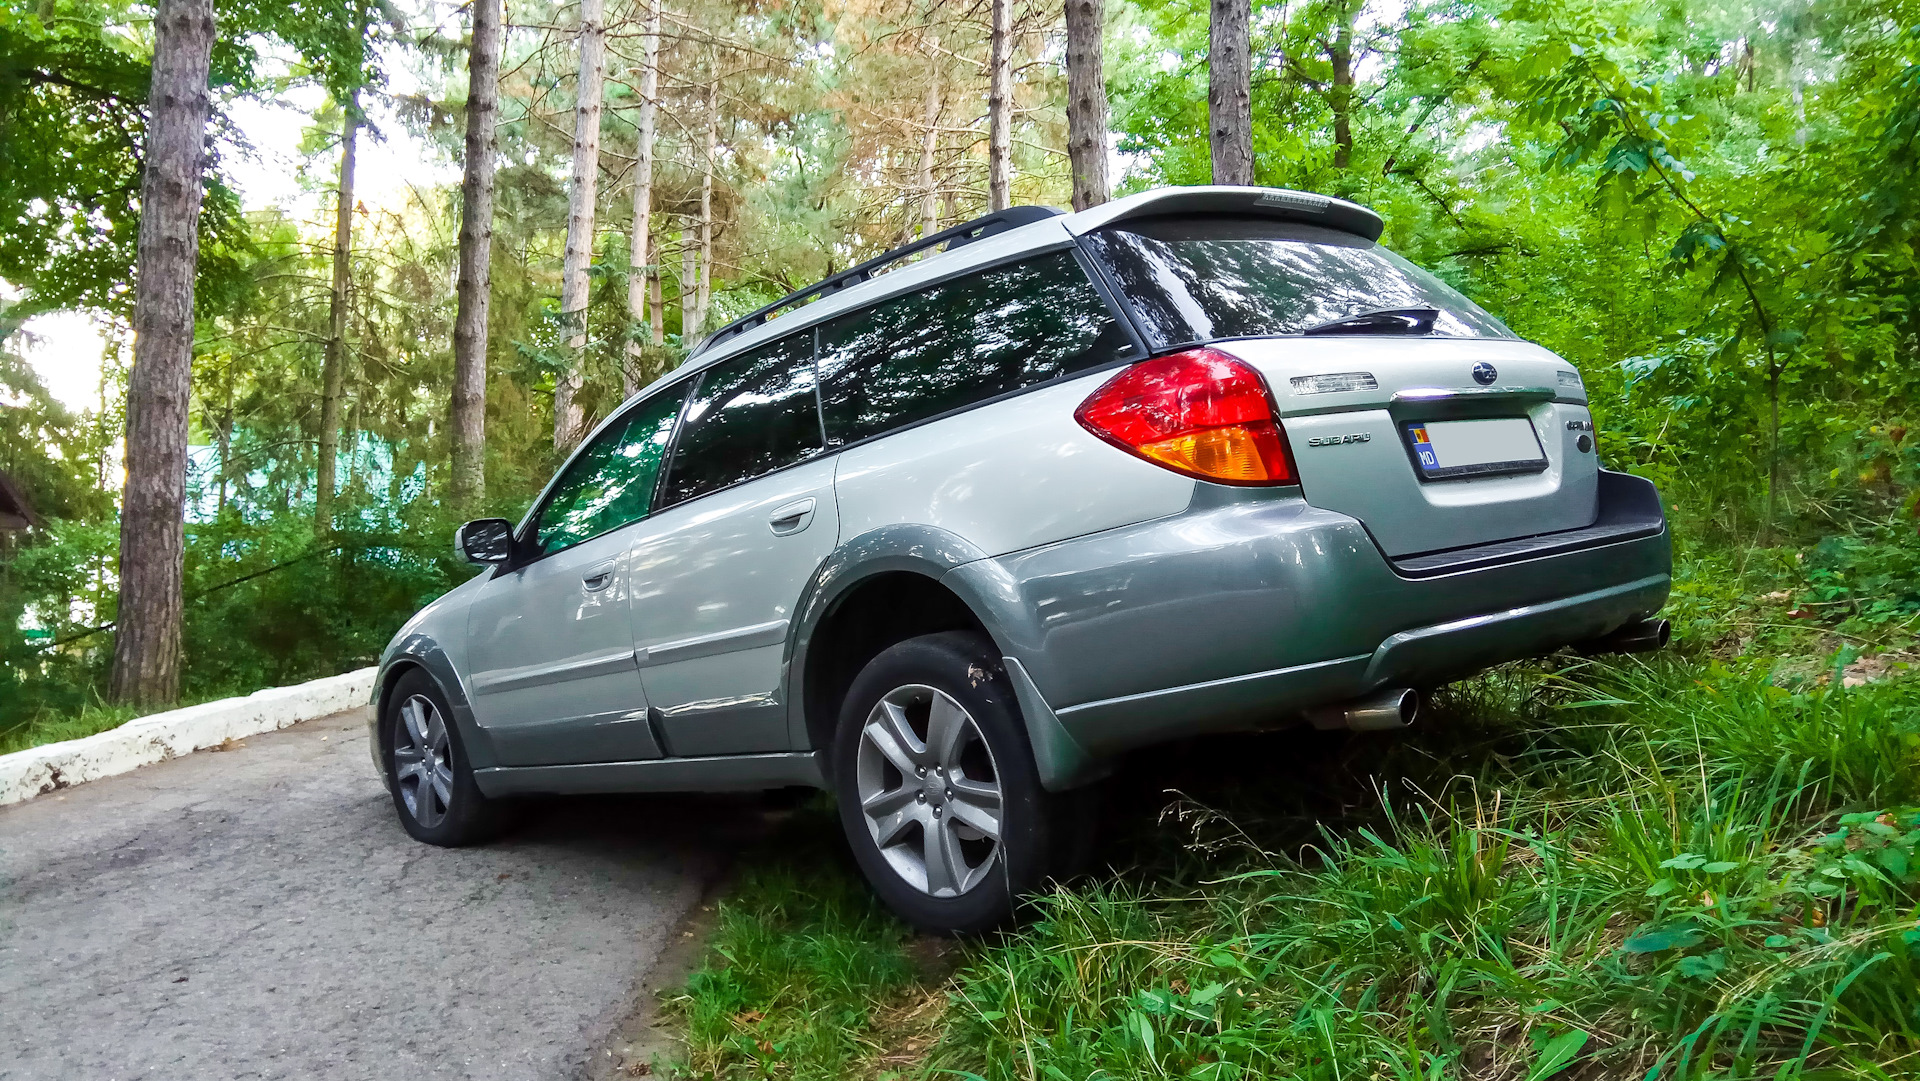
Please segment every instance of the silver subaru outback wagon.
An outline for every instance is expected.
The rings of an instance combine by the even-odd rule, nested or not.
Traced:
[[[1019,207],[922,239],[725,326],[588,436],[519,524],[483,519],[460,528],[459,552],[488,569],[416,614],[385,650],[371,708],[374,755],[408,832],[446,846],[484,838],[506,800],[523,795],[821,787],[833,791],[856,860],[889,906],[921,928],[962,933],[1005,922],[1020,897],[1070,869],[1093,823],[1088,794],[1124,751],[1201,734],[1289,726],[1396,728],[1414,721],[1423,691],[1501,662],[1576,646],[1590,651],[1652,650],[1665,642],[1671,547],[1657,493],[1647,481],[1599,468],[1584,387],[1576,370],[1377,243],[1383,223],[1366,208],[1315,194],[1211,186],[1153,191],[1075,214]]]

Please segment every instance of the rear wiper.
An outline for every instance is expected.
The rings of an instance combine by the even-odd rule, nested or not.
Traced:
[[[1299,333],[1306,335],[1358,334],[1413,335],[1430,333],[1441,312],[1437,308],[1407,307],[1364,311],[1309,327]]]

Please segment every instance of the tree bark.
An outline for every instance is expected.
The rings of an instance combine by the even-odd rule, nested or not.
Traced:
[[[707,94],[706,126],[701,178],[700,211],[698,226],[699,251],[696,325],[704,332],[707,326],[711,293],[713,214],[713,169],[717,138],[716,88],[710,85]]]
[[[335,489],[346,358],[346,328],[348,319],[354,178],[359,121],[357,88],[344,105],[331,284],[329,302],[328,336],[325,345],[322,381],[322,403],[318,448],[315,519],[318,530],[331,530]]]
[[[568,232],[563,261],[561,308],[566,337],[563,370],[556,375],[554,397],[554,441],[556,448],[570,449],[583,433],[584,415],[575,397],[582,384],[589,285],[588,270],[592,259],[605,56],[604,0],[581,0],[579,43],[579,59]]]
[[[681,342],[683,348],[691,348],[701,334],[700,313],[697,301],[696,270],[694,245],[688,231],[683,229],[681,235],[681,274],[680,278]]]
[[[1334,119],[1334,167],[1341,169],[1349,168],[1352,153],[1351,108],[1353,89],[1353,67],[1352,42],[1356,13],[1353,6],[1343,2],[1336,9],[1337,26],[1329,50],[1332,74],[1329,102]]]
[[[501,40],[502,0],[473,0],[461,217],[458,254],[457,311],[453,337],[454,371],[451,406],[451,497],[456,507],[471,512],[481,505],[485,497],[484,444],[492,226]]]
[[[1102,33],[1104,20],[1102,0],[1066,0],[1068,103],[1068,148],[1072,178],[1072,205],[1076,211],[1102,204],[1109,199],[1108,162],[1108,100],[1104,86]]]
[[[141,192],[141,215],[137,247],[134,356],[126,408],[125,484],[121,517],[117,629],[109,695],[116,702],[145,705],[173,702],[179,695],[182,628],[183,530],[199,218],[202,205],[205,129],[210,110],[209,69],[215,22],[211,0],[159,0]]]
[[[638,90],[640,101],[636,138],[636,157],[629,252],[628,309],[631,327],[625,348],[624,389],[628,397],[638,392],[643,383],[643,345],[658,339],[650,335],[643,344],[640,338],[644,324],[649,277],[651,197],[654,167],[658,59],[661,24],[660,0],[646,0],[643,62]]]
[[[1011,72],[1012,35],[1011,0],[991,0],[989,127],[989,177],[990,211],[1004,210],[1010,206],[1012,101]]]
[[[1213,183],[1221,185],[1251,185],[1254,181],[1251,122],[1250,0],[1211,0],[1209,65],[1210,73],[1209,112]]]
[[[921,194],[921,236],[929,235],[939,229],[939,218],[934,168],[938,147],[938,126],[943,104],[938,69],[929,72],[929,82],[925,102],[918,174],[918,184]]]
[[[665,341],[665,314],[662,277],[659,261],[659,245],[652,245],[653,256],[656,261],[651,265],[648,275],[649,303],[649,319],[652,340],[657,343]]]

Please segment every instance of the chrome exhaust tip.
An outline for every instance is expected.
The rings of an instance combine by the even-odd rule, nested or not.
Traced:
[[[1614,653],[1631,653],[1652,652],[1663,648],[1669,643],[1671,634],[1670,622],[1665,618],[1633,622],[1577,647],[1581,653],[1590,656]]]
[[[1312,712],[1308,717],[1315,728],[1326,730],[1345,729],[1358,732],[1381,731],[1397,731],[1410,727],[1418,718],[1422,705],[1421,694],[1409,688],[1387,688],[1349,702],[1321,708]]]

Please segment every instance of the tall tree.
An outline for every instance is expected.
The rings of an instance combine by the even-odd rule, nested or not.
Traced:
[[[1066,0],[1066,62],[1068,82],[1068,149],[1072,179],[1072,204],[1075,210],[1083,210],[1108,201],[1107,152],[1109,107],[1104,83],[1102,34],[1104,21],[1103,0]]]
[[[643,33],[643,57],[638,91],[640,102],[636,131],[636,157],[629,252],[628,309],[631,328],[625,348],[624,389],[628,397],[640,390],[643,377],[643,343],[640,338],[644,324],[650,261],[651,196],[653,183],[661,21],[661,0],[646,0]],[[648,343],[657,339],[649,333]]]
[[[1211,0],[1209,63],[1209,118],[1213,183],[1224,185],[1251,185],[1254,181],[1252,142],[1251,89],[1250,0]]]
[[[562,272],[561,312],[566,336],[563,370],[556,375],[554,391],[554,445],[562,449],[570,448],[583,433],[585,415],[575,396],[583,383],[582,361],[586,342],[586,309],[589,298],[589,271],[593,250],[605,50],[604,0],[580,0],[579,56],[568,229]]]
[[[1011,58],[1013,31],[1011,8],[1012,0],[991,0],[991,15],[989,73],[989,210],[998,211],[1010,207],[1011,159],[1011,132],[1013,108],[1011,70]]]
[[[484,440],[492,225],[501,45],[502,0],[472,0],[469,72],[458,262],[457,305],[453,335],[454,371],[451,398],[451,493],[454,505],[466,511],[479,507],[485,496]]]
[[[713,246],[713,189],[718,120],[717,82],[708,84],[706,97],[705,124],[701,171],[699,220],[698,225],[699,255],[695,325],[703,332],[707,326],[710,299]]]
[[[1351,117],[1354,81],[1353,35],[1359,6],[1355,0],[1336,0],[1334,12],[1335,25],[1328,52],[1332,70],[1329,104],[1333,117],[1334,167],[1343,170],[1350,166],[1353,144]]]
[[[922,235],[929,235],[939,229],[938,195],[934,171],[935,158],[938,150],[939,121],[943,103],[937,69],[930,74],[924,105],[923,124],[917,178],[921,196],[920,214]]]
[[[325,345],[322,379],[322,403],[318,448],[315,519],[318,529],[331,529],[336,483],[336,469],[347,352],[346,331],[348,317],[357,136],[360,128],[359,93],[357,87],[344,103],[329,303],[328,330]]]
[[[149,122],[141,184],[141,216],[136,258],[134,362],[128,387],[125,485],[121,519],[117,632],[109,692],[114,701],[142,704],[171,702],[180,690],[184,508],[199,220],[202,205],[205,132],[210,106],[209,71],[215,24],[212,0],[159,0],[155,18],[155,49],[148,103]]]

